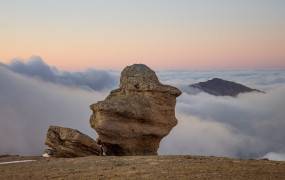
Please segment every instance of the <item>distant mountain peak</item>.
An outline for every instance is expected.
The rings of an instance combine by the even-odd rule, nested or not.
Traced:
[[[212,95],[219,96],[229,96],[236,97],[238,94],[243,93],[255,92],[262,93],[266,93],[257,89],[253,89],[244,85],[234,82],[218,78],[214,78],[212,79],[204,82],[200,82],[195,84],[190,85],[191,88],[194,88]]]

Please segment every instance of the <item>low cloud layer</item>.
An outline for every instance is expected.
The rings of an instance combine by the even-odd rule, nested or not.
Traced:
[[[268,159],[276,161],[285,161],[285,154],[275,153],[272,152],[268,153],[264,156],[263,155],[262,159]]]
[[[240,83],[255,89],[259,89],[265,91],[270,90],[276,88],[285,84],[285,73],[284,69],[277,69],[273,70],[225,70],[223,71],[219,70],[197,71],[162,71],[158,73],[158,74],[163,82],[174,85],[184,90],[188,85],[196,83],[203,81],[206,81],[213,78],[219,78]]]
[[[100,70],[90,69],[83,72],[77,72],[59,71],[56,67],[52,67],[46,64],[40,57],[35,56],[28,59],[26,63],[20,59],[15,59],[9,64],[5,65],[6,67],[14,72],[30,77],[36,78],[44,81],[73,87],[80,87],[88,90],[88,89],[97,91],[98,90],[102,90],[111,88],[115,86],[117,82],[117,77],[109,72]]]
[[[170,136],[166,137],[161,147],[161,153],[172,154],[186,153],[194,154],[228,156],[244,158],[256,158],[261,157],[270,152],[285,152],[285,145],[284,141],[285,135],[284,131],[285,127],[285,114],[284,110],[285,104],[285,87],[281,87],[264,94],[256,93],[252,93],[241,95],[237,98],[225,97],[217,97],[202,93],[197,95],[189,95],[185,93],[179,99],[177,105],[177,115],[180,121],[177,126],[173,131]],[[184,147],[179,147],[180,143]]]
[[[228,97],[217,97],[202,93],[195,95],[184,93],[178,98],[176,112],[178,124],[162,142],[159,150],[159,154],[182,154],[228,156],[242,158],[267,158],[275,160],[284,160],[285,146],[284,139],[285,119],[285,83],[282,79],[283,71],[274,71],[204,72],[186,72],[178,71],[174,73],[170,71],[157,73],[162,82],[185,88],[189,84],[215,77],[223,77],[228,80],[233,80],[263,90],[267,90],[266,94],[255,93],[243,94],[236,98]],[[102,78],[106,84],[102,85],[95,80],[100,88],[89,86],[83,78],[78,78],[79,83],[72,78],[73,84],[58,82],[61,78],[73,77],[74,73],[66,72],[61,72],[37,60],[33,62],[24,63],[18,62],[0,66],[0,154],[40,154],[44,147],[44,140],[46,131],[49,125],[58,125],[77,129],[95,138],[95,131],[90,128],[89,121],[90,112],[89,105],[104,98],[119,80],[117,75],[111,78]],[[56,81],[50,80],[55,76]],[[47,69],[39,71],[40,68]],[[92,75],[89,80],[92,82]]]
[[[30,78],[17,74],[5,68],[0,67],[0,145],[0,154],[19,154],[32,155],[39,154],[43,151],[45,134],[49,125],[58,125],[68,127],[75,128],[88,134],[95,138],[95,131],[89,127],[89,117],[91,113],[89,109],[89,105],[104,98],[105,94],[97,92],[67,87]]]
[[[242,158],[261,158],[267,154],[285,154],[285,145],[284,141],[285,135],[284,131],[285,127],[285,95],[285,74],[284,70],[242,70],[238,71],[163,71],[158,73],[161,79],[164,83],[171,84],[178,87],[185,92],[178,99],[176,112],[179,122],[171,134],[164,139],[161,145],[160,154],[186,154],[209,155],[226,156]],[[242,94],[236,98],[228,97],[216,97],[208,94],[202,93],[195,95],[190,95],[186,93],[189,84],[205,81],[213,78],[218,77],[224,79],[241,83],[251,87],[260,89],[266,91],[266,94],[252,93]],[[273,156],[277,158],[282,156]]]

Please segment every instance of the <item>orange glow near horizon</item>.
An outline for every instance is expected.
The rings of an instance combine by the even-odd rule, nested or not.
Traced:
[[[214,69],[237,68],[285,68],[285,25],[284,20],[285,14],[282,7],[285,3],[264,1],[257,3],[245,1],[243,3],[239,2],[210,3],[189,1],[165,3],[161,0],[154,2],[121,2],[113,1],[118,7],[95,1],[85,4],[77,2],[66,3],[70,1],[51,1],[45,5],[33,0],[27,4],[7,2],[0,7],[0,61],[7,63],[14,58],[27,59],[34,55],[42,57],[46,63],[67,70],[79,70],[87,68],[110,69],[120,69],[127,65],[135,63],[143,63],[157,69]]]
[[[41,56],[47,63],[63,69],[72,70],[78,70],[87,68],[112,69],[120,69],[127,65],[135,63],[144,63],[155,68],[164,69],[209,69],[213,68],[217,69],[230,68],[285,68],[285,55],[284,50],[285,44],[285,40],[281,42],[256,39],[249,42],[239,39],[228,38],[224,37],[225,39],[187,39],[178,39],[174,41],[168,39],[164,39],[147,42],[138,39],[138,43],[130,41],[113,41],[109,40],[104,43],[92,42],[71,42],[67,40],[62,43],[57,41],[51,42],[47,40],[41,40],[47,43],[40,43],[40,39],[26,41],[23,39],[20,44],[16,44],[16,39],[4,45],[0,45],[1,53],[1,60],[7,63],[14,58],[28,59],[32,55]]]

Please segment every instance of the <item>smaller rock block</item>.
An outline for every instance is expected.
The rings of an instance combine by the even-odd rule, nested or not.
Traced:
[[[56,126],[50,126],[47,133],[45,144],[50,147],[52,152],[52,156],[57,157],[81,157],[93,155],[102,155],[102,151],[101,146],[97,144],[95,140],[94,140],[88,136],[74,129]]]

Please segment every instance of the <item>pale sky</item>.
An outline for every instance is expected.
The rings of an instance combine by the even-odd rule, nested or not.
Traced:
[[[34,55],[41,56],[47,63],[64,69],[77,70],[91,67],[100,68],[119,69],[129,64],[138,63],[144,63],[154,68],[169,69],[203,69],[252,68],[285,68],[285,0],[280,0],[0,0],[0,61],[7,63],[15,57],[26,59]]]

